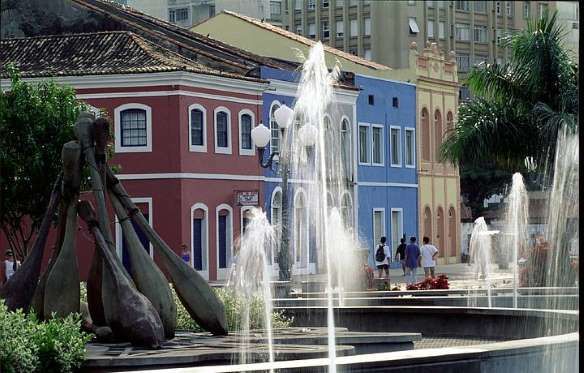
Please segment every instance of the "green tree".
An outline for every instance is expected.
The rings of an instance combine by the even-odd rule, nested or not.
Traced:
[[[0,227],[6,238],[10,248],[21,261],[26,257],[31,241],[38,229],[47,206],[53,183],[61,169],[60,153],[62,145],[74,138],[74,123],[80,111],[85,108],[84,104],[76,99],[75,91],[70,87],[61,86],[51,81],[43,81],[34,85],[23,81],[15,68],[9,65],[6,69],[11,79],[11,89],[0,94]]]
[[[486,169],[497,170],[502,173],[526,172],[525,157],[533,157],[538,165],[543,165],[550,161],[554,154],[558,131],[563,125],[575,130],[577,126],[578,96],[578,69],[562,45],[565,32],[556,20],[557,13],[550,14],[546,12],[541,19],[529,22],[526,29],[503,40],[503,46],[510,48],[510,60],[504,64],[481,65],[469,74],[468,85],[472,95],[471,100],[460,105],[458,112],[458,124],[448,134],[441,148],[441,159],[460,165],[461,174],[477,174]],[[495,184],[486,183],[486,188],[493,188],[491,192],[497,192]],[[465,182],[471,181],[462,179],[463,191]]]

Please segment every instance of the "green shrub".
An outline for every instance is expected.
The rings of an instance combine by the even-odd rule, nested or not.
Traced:
[[[13,312],[8,311],[3,302],[0,300],[0,366],[2,372],[72,372],[79,368],[84,360],[85,352],[85,345],[92,337],[80,329],[81,319],[80,314],[73,314],[63,319],[54,319],[44,322],[39,322],[33,313],[26,315],[20,310]]]
[[[219,298],[224,304],[226,313],[226,317],[229,331],[235,331],[239,330],[240,317],[243,311],[243,301],[235,295],[231,290],[224,288],[213,288]],[[203,331],[201,327],[192,319],[177,297],[176,292],[172,289],[174,298],[177,305],[177,329],[198,332]],[[264,327],[263,323],[264,313],[263,304],[260,297],[256,297],[251,300],[250,309],[250,329],[260,329]],[[274,311],[272,314],[272,329],[283,328],[291,326],[292,319],[285,316],[282,311]]]

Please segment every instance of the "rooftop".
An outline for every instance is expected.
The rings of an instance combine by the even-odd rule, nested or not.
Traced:
[[[6,64],[12,63],[20,70],[22,77],[72,76],[79,75],[125,74],[183,71],[251,80],[258,80],[232,73],[225,73],[184,57],[178,54],[146,40],[140,36],[128,31],[109,31],[99,32],[35,37],[27,38],[6,39],[0,41],[0,77],[7,77]]]

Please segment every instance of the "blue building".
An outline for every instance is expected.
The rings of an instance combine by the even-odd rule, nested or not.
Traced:
[[[357,102],[357,112],[358,128],[356,162],[358,166],[357,179],[357,192],[358,230],[361,243],[370,249],[369,264],[374,266],[374,248],[382,236],[386,236],[394,254],[401,238],[418,234],[418,190],[416,164],[416,88],[413,84],[356,75],[354,84],[361,89]]]

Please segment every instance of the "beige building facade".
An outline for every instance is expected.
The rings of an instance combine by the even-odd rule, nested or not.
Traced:
[[[283,0],[282,28],[310,38],[320,40],[333,47],[394,68],[407,68],[409,64],[409,47],[412,42],[416,42],[418,46],[423,46],[427,41],[436,42],[442,50],[455,51],[461,82],[471,67],[483,61],[494,62],[507,60],[508,49],[501,47],[501,37],[525,28],[527,20],[540,16],[546,8],[550,10],[555,9],[555,2],[547,1],[393,1],[379,0],[375,1],[363,0]]]

